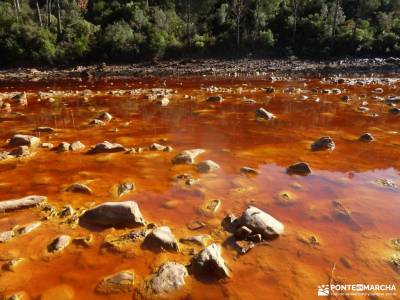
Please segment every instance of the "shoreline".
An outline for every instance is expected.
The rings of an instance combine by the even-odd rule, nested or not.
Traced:
[[[199,60],[175,60],[150,63],[146,62],[133,64],[91,65],[62,68],[53,67],[33,68],[12,68],[0,69],[0,82],[47,81],[70,79],[111,78],[136,77],[142,78],[149,77],[177,77],[181,76],[190,77],[210,76],[231,77],[274,77],[279,76],[288,78],[295,77],[349,76],[353,77],[362,76],[375,76],[379,77],[386,76],[390,77],[400,73],[400,58],[370,58],[366,59],[347,59],[322,61],[275,59],[254,59],[220,60],[209,59]]]

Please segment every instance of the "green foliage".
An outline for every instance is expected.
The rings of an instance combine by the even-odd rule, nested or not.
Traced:
[[[72,63],[82,59],[103,60],[134,61],[140,59],[159,59],[180,55],[212,55],[225,56],[254,54],[262,56],[277,55],[308,57],[325,57],[335,55],[398,55],[400,51],[400,0],[201,0],[103,0],[89,1],[88,7],[80,8],[75,0],[60,0],[61,32],[57,26],[58,13],[56,1],[52,1],[51,13],[49,16],[44,0],[39,0],[42,25],[40,24],[35,0],[28,1],[18,0],[22,7],[18,11],[14,6],[14,0],[1,0],[0,5],[0,65],[35,63]]]

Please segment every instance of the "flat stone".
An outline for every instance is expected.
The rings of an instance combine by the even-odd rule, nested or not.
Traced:
[[[201,208],[201,211],[205,214],[209,216],[215,215],[221,206],[221,201],[218,199],[214,199],[206,201],[205,201]]]
[[[31,223],[23,226],[18,229],[17,231],[19,235],[22,235],[27,234],[33,231],[41,226],[42,222],[38,221]]]
[[[46,133],[54,133],[56,130],[54,128],[50,127],[38,127],[34,129],[35,132]]]
[[[126,201],[122,202],[106,202],[99,205],[86,211],[81,215],[80,220],[86,223],[103,226],[140,226],[145,224],[145,221],[142,215],[136,202],[132,201]]]
[[[169,227],[165,226],[160,227],[156,227],[151,233],[149,233],[146,237],[143,243],[144,247],[152,250],[159,251],[163,250],[170,251],[174,251],[178,252],[179,248],[178,243],[175,237]]]
[[[47,197],[43,196],[28,196],[19,199],[15,199],[0,201],[0,212],[10,211],[14,210],[27,208],[35,206],[47,200]]]
[[[205,152],[205,150],[201,149],[192,149],[190,150],[186,150],[180,153],[172,159],[172,163],[175,164],[193,164],[196,157],[201,154]]]
[[[178,290],[185,285],[185,279],[188,275],[188,271],[184,265],[174,262],[168,262],[161,265],[158,269],[149,279],[145,281],[144,285],[146,291],[150,296],[153,295],[157,296],[169,294]]]
[[[267,120],[271,120],[276,118],[276,116],[270,112],[269,112],[263,108],[258,108],[255,112],[256,118],[261,118]]]
[[[206,241],[210,239],[210,236],[208,235],[198,235],[189,237],[182,238],[181,237],[180,242],[186,244],[193,244],[197,245],[204,246],[206,245]]]
[[[40,139],[37,137],[29,135],[17,134],[16,134],[9,140],[8,145],[8,146],[13,147],[25,146],[34,147],[38,146],[40,142]]]
[[[70,236],[66,235],[61,235],[57,237],[47,246],[47,248],[48,252],[52,253],[56,253],[61,251],[65,249],[68,245],[69,246],[72,240]]]
[[[197,164],[196,168],[199,173],[208,173],[219,169],[220,167],[218,164],[211,160],[206,160]]]
[[[205,248],[194,257],[192,261],[192,266],[195,274],[202,276],[206,276],[211,275],[217,278],[225,278],[230,276],[229,271],[221,254],[221,246],[214,243]]]
[[[77,193],[88,194],[92,194],[92,191],[87,185],[79,183],[73,183],[65,190],[68,192]]]
[[[335,148],[335,144],[332,138],[328,136],[325,136],[320,138],[311,145],[311,150],[314,151],[330,150],[334,150]]]
[[[132,291],[134,287],[135,279],[135,273],[131,270],[124,270],[106,277],[101,280],[96,287],[95,291],[98,293],[105,294],[127,293]]]
[[[122,145],[115,143],[111,143],[107,141],[104,141],[104,142],[97,144],[93,146],[89,149],[87,153],[89,154],[106,153],[112,153],[126,151],[126,150]]]
[[[311,174],[312,171],[311,168],[308,163],[303,162],[299,162],[291,165],[287,168],[287,173],[289,174],[293,174],[305,176]]]
[[[267,213],[253,206],[249,206],[243,213],[240,220],[241,224],[251,229],[253,232],[261,234],[265,238],[269,238],[274,237],[280,235],[284,233],[284,225],[273,217]]]

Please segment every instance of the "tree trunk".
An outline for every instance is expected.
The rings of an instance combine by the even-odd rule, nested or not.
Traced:
[[[297,25],[298,11],[298,7],[299,3],[297,2],[300,0],[293,0],[293,15],[294,21],[293,28],[293,36],[292,38],[294,43],[296,38]]]
[[[56,5],[57,3],[57,27],[58,35],[60,36],[62,33],[61,15],[60,1],[61,0],[57,0]]]
[[[41,13],[38,1],[36,1],[36,7],[38,18],[38,20],[41,28],[43,25],[42,20]]]
[[[51,0],[46,0],[47,8],[47,24],[49,28],[51,25]]]
[[[339,6],[339,0],[336,0],[335,5],[334,15],[332,27],[331,38],[332,47],[333,47],[336,33],[337,25],[337,21]]]
[[[239,50],[240,46],[240,26],[242,10],[242,0],[237,0],[236,5],[236,41],[237,47]]]
[[[187,42],[190,49],[191,47],[192,40],[191,37],[191,0],[186,0],[186,20]]]

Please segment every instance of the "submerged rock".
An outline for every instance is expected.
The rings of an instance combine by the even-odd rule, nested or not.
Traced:
[[[117,187],[117,195],[120,197],[131,192],[135,190],[135,185],[133,183],[127,182],[126,182],[119,184]]]
[[[91,126],[96,126],[94,127],[100,126],[104,126],[106,123],[103,121],[98,119],[94,119],[90,121],[89,124]]]
[[[87,185],[79,183],[73,183],[65,190],[68,192],[77,193],[88,194],[92,194],[92,191]]]
[[[370,133],[365,133],[361,135],[359,139],[360,141],[365,142],[371,142],[375,140],[372,134]]]
[[[263,108],[258,108],[255,113],[257,119],[258,118],[263,118],[261,119],[271,120],[276,118],[276,116],[270,112],[269,112]]]
[[[208,97],[206,101],[212,103],[220,103],[224,101],[223,97],[219,95],[215,96],[212,96]]]
[[[179,251],[179,248],[178,243],[175,237],[169,227],[165,226],[161,226],[156,228],[150,233],[147,235],[142,245],[146,248],[157,251],[167,250],[168,251]]]
[[[214,243],[205,248],[194,257],[192,261],[192,265],[194,273],[200,276],[206,276],[210,275],[216,278],[225,278],[230,276],[229,271],[221,254],[221,246]]]
[[[244,174],[250,174],[255,175],[259,174],[259,171],[253,168],[249,167],[242,167],[240,170],[241,173]]]
[[[206,160],[197,164],[196,168],[198,172],[203,173],[208,173],[216,170],[220,168],[220,167],[218,164],[211,160]]]
[[[135,273],[131,270],[125,270],[111,275],[104,278],[99,282],[95,289],[96,293],[106,294],[125,293],[133,291],[135,280]]]
[[[201,154],[205,152],[205,150],[201,149],[192,149],[190,150],[186,150],[180,153],[172,159],[172,163],[175,164],[193,164],[196,157]]]
[[[146,292],[150,297],[155,296],[157,297],[162,296],[166,296],[171,293],[176,291],[181,288],[185,285],[185,279],[188,275],[188,271],[184,265],[174,262],[168,262],[161,265],[158,269],[150,278],[146,280],[144,284],[144,288]]]
[[[115,143],[111,143],[107,141],[104,141],[104,142],[97,144],[93,146],[89,149],[87,153],[89,154],[106,153],[110,153],[121,152],[126,150],[122,145]]]
[[[86,223],[103,226],[140,226],[145,224],[145,221],[142,215],[136,202],[132,201],[126,201],[122,202],[106,202],[97,206],[86,211],[81,215],[80,220]]]
[[[263,238],[268,239],[272,237],[278,236],[284,233],[284,225],[273,217],[267,213],[253,206],[249,206],[243,213],[240,220],[241,224],[251,229],[253,232],[261,234]]]
[[[308,163],[303,162],[299,162],[289,166],[287,169],[287,173],[289,174],[293,174],[302,175],[304,176],[312,173],[311,169]]]
[[[41,140],[37,137],[28,135],[18,134],[16,134],[9,140],[8,145],[10,147],[17,147],[22,146],[35,147],[39,145],[40,141]]]
[[[61,235],[57,237],[48,245],[47,249],[49,253],[56,253],[61,251],[65,249],[68,245],[69,246],[72,240],[70,236],[66,235]]]
[[[105,122],[110,122],[112,119],[113,118],[112,115],[107,112],[104,112],[100,114],[97,119]]]
[[[334,150],[335,148],[335,144],[332,138],[328,136],[323,136],[325,137],[322,137],[316,141],[311,145],[311,150],[314,151],[330,150]]]

